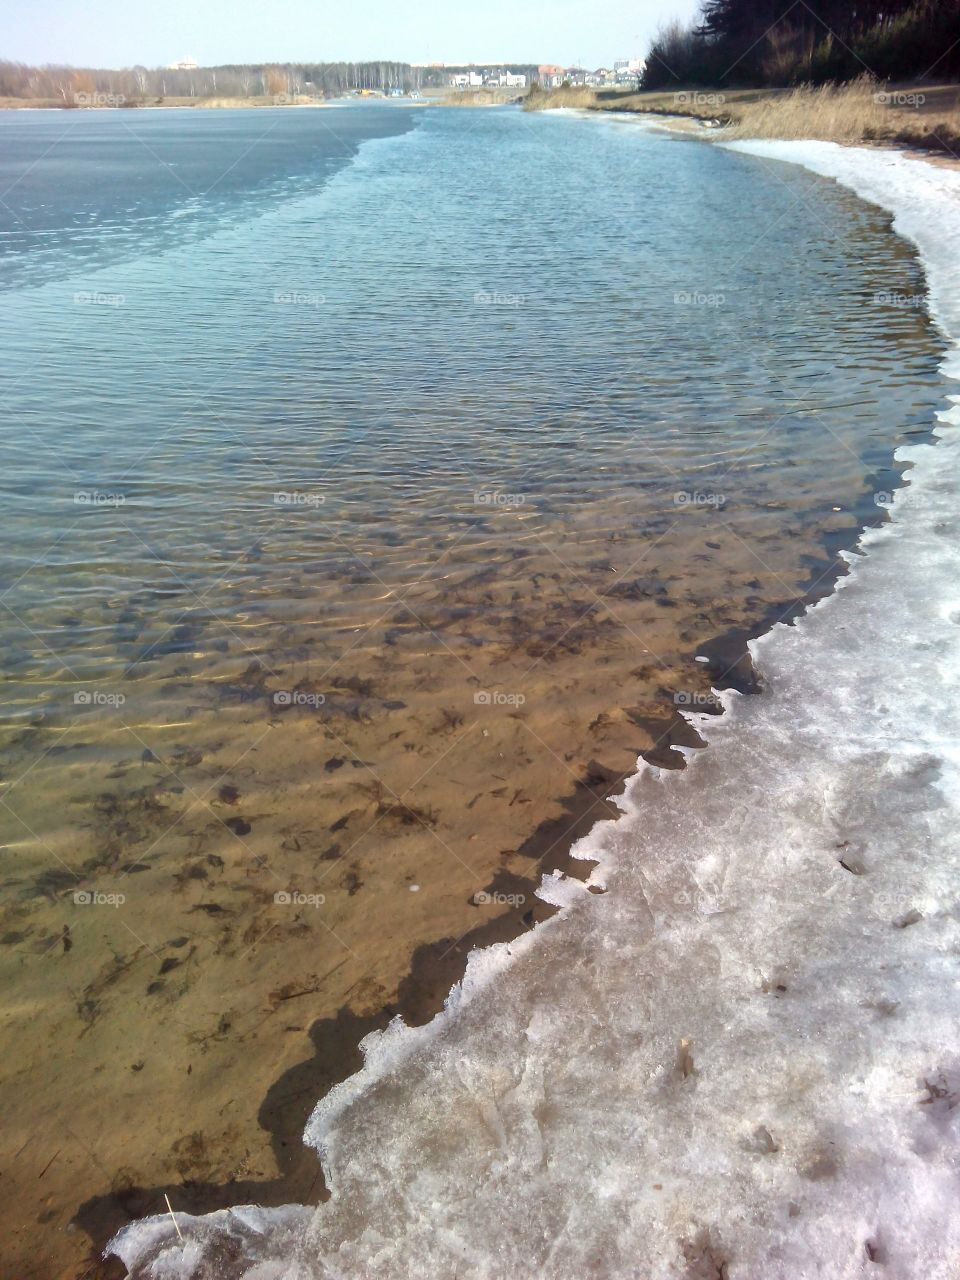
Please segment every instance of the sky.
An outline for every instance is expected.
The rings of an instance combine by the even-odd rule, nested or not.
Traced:
[[[325,0],[167,0],[139,5],[128,0],[4,0],[0,22],[0,58],[35,64],[52,63],[108,67],[165,65],[189,57],[203,65],[251,62],[389,59],[410,62],[502,61],[594,66],[609,65],[617,59],[643,56],[659,24],[674,17],[688,18],[697,10],[697,0],[461,0],[363,0],[333,4]]]

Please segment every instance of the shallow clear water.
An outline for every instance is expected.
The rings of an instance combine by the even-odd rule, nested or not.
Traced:
[[[166,654],[234,644],[220,614],[249,625],[243,648],[266,657],[283,644],[276,628],[312,618],[322,596],[329,627],[352,627],[378,613],[385,588],[432,585],[430,626],[444,626],[456,575],[490,569],[517,585],[516,548],[561,528],[587,543],[608,534],[662,533],[686,503],[713,511],[765,561],[764,543],[839,506],[862,516],[874,490],[891,489],[890,446],[926,423],[938,392],[929,322],[921,309],[877,304],[875,294],[919,295],[919,270],[876,212],[804,173],[688,143],[651,138],[634,127],[520,115],[345,111],[149,113],[15,118],[8,167],[42,156],[16,188],[23,220],[43,207],[50,234],[38,256],[52,282],[8,293],[0,317],[4,346],[3,498],[7,506],[5,660],[9,671],[34,682],[120,678]],[[14,284],[36,251],[13,219],[14,251],[4,274]],[[344,169],[360,138],[413,127],[416,132],[372,142]],[[173,154],[191,189],[168,174]]]
[[[451,965],[479,927],[475,891],[494,886],[521,898],[486,910],[520,920],[539,863],[552,868],[573,836],[600,816],[604,788],[668,733],[674,705],[705,696],[710,680],[693,658],[713,636],[760,628],[832,580],[836,557],[899,479],[893,448],[928,433],[943,392],[919,264],[879,211],[805,171],[617,122],[491,111],[344,110],[15,115],[0,121],[7,184],[3,265],[0,484],[6,519],[0,572],[5,850],[0,969],[8,1000],[8,1089],[21,1124],[80,1133],[47,1178],[50,1220],[69,1221],[80,1198],[106,1203],[116,1190],[102,1170],[123,1167],[126,1188],[190,1183],[195,1205],[247,1175],[243,1200],[305,1200],[311,1189],[274,1184],[254,1103],[307,1049],[305,1027],[345,1009],[361,1030],[390,1008],[417,947],[441,957],[423,1003],[445,994]],[[29,1246],[34,1144],[9,1208]],[[325,896],[322,912],[292,914],[275,896],[295,889]],[[307,974],[293,1022],[278,1023],[292,977]],[[48,1048],[57,1036],[77,1069],[64,1081]],[[177,1099],[177,1136],[162,1129],[157,1099]],[[94,892],[124,896],[116,910],[87,911]],[[235,1106],[239,1063],[250,1108]]]

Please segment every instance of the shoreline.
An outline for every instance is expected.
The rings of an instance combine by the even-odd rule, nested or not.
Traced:
[[[164,101],[112,103],[66,104],[50,99],[0,99],[0,111],[60,111],[70,113],[125,113],[158,110],[170,110],[307,109],[322,109],[338,107],[350,104],[363,105],[421,106],[438,104],[428,99],[378,97],[367,99],[349,95],[343,97],[318,100],[279,101],[274,97],[228,98],[178,98],[174,96]]]
[[[317,1051],[316,1062],[299,1062],[289,1071],[271,1082],[271,1087],[261,1110],[261,1123],[267,1131],[281,1166],[288,1153],[281,1149],[292,1142],[299,1155],[299,1168],[303,1170],[303,1185],[309,1190],[317,1184],[319,1176],[314,1158],[301,1150],[294,1109],[284,1104],[287,1090],[292,1090],[298,1098],[318,1096],[341,1071],[341,1066],[353,1067],[358,1064],[356,1042],[365,1031],[380,1030],[391,1015],[400,1013],[408,1019],[418,1020],[429,1016],[439,1009],[452,983],[461,976],[466,949],[473,943],[480,944],[522,935],[529,924],[521,918],[528,912],[516,911],[471,930],[461,942],[460,949],[450,952],[445,939],[436,946],[431,945],[418,950],[401,998],[392,1001],[384,1007],[374,1009],[374,1001],[367,1001],[360,1012],[342,1005],[335,1015],[323,1020],[322,1025],[310,1028],[310,1039]],[[594,803],[603,797],[590,792],[610,791],[620,785],[627,773],[602,772],[586,775],[573,795],[573,805],[564,814],[562,826],[576,807],[579,822],[589,818],[591,828],[598,812],[613,816],[614,811],[606,801],[591,813]],[[136,1216],[153,1208],[160,1193],[160,1186],[140,1187],[132,1179],[124,1184],[118,1184],[114,1198]],[[236,1182],[213,1188],[221,1198],[233,1201],[237,1198],[238,1185],[244,1187],[240,1195],[267,1196],[263,1182],[256,1182],[251,1175],[258,1172],[257,1167],[249,1168],[244,1160],[243,1168],[237,1166]],[[302,983],[302,988],[289,991],[277,990],[278,1010],[290,1009],[294,1023],[301,1020],[292,1012],[306,1006],[285,1003],[309,995],[309,983]],[[696,743],[698,737],[687,721],[677,716],[677,741],[670,746],[669,755],[676,755],[675,747],[690,747]],[[532,892],[525,876],[520,883],[509,877],[515,875],[516,867],[510,867],[508,876],[498,877],[495,883],[498,889],[508,894],[519,889],[526,893]],[[251,794],[241,781],[240,789],[245,793],[241,802],[244,816],[252,818],[257,833],[254,839],[264,839],[256,809],[252,814],[247,806],[251,803]],[[544,840],[544,845],[551,859],[551,865],[540,864],[540,871],[551,871],[557,862],[554,839],[558,832],[552,829]],[[531,898],[538,918],[551,914],[553,907]],[[94,1223],[99,1205],[86,1205],[84,1220]],[[276,1125],[263,1124],[263,1113],[273,1117]],[[572,873],[564,862],[561,867],[569,879]],[[370,758],[357,746],[358,758]],[[175,1200],[178,1209],[183,1208],[182,1195]],[[558,804],[562,802],[566,810],[566,797],[556,797]],[[283,1029],[293,1032],[304,1028],[287,1026]],[[200,1199],[202,1190],[194,1184],[190,1192],[196,1190]],[[188,1175],[193,1179],[196,1171],[191,1164]],[[717,663],[718,670],[726,666],[726,659]],[[231,806],[237,802],[235,798],[223,802]],[[284,1191],[291,1186],[291,1181],[284,1181]],[[189,1151],[184,1153],[184,1165],[188,1162]],[[576,835],[583,834],[583,827],[577,827]],[[193,872],[197,868],[191,862],[189,869]],[[331,751],[336,751],[336,745],[331,742]],[[634,751],[631,764],[637,759]],[[602,758],[608,759],[605,749]],[[210,1181],[217,1181],[215,1173]]]
[[[504,944],[485,953],[475,952],[468,965],[467,976],[463,984],[463,997],[452,992],[448,1012],[439,1016],[434,1022],[416,1030],[396,1027],[387,1035],[367,1044],[367,1061],[363,1071],[336,1089],[319,1104],[310,1130],[312,1141],[323,1150],[325,1167],[340,1168],[340,1176],[352,1183],[354,1192],[359,1196],[365,1194],[362,1169],[365,1163],[361,1153],[356,1161],[345,1161],[344,1138],[336,1126],[349,1129],[354,1122],[353,1107],[354,1099],[360,1096],[365,1082],[374,1085],[387,1072],[392,1075],[397,1069],[400,1061],[425,1060],[431,1056],[433,1043],[456,1029],[458,1014],[462,1015],[472,1005],[481,1003],[490,987],[504,972],[532,966],[535,960],[538,936],[544,946],[562,927],[558,922],[574,915],[597,910],[596,897],[593,901],[567,877],[555,878],[547,876],[540,896],[547,902],[562,908],[559,915],[553,916],[550,922],[527,934],[519,943]],[[857,597],[861,590],[857,583],[870,562],[869,555],[866,561],[848,559],[858,570],[852,575],[840,580],[837,587],[824,603],[809,611],[791,638],[782,627],[775,628],[761,643],[751,646],[767,660],[773,663],[777,645],[798,653],[798,662],[803,663],[802,637],[811,629],[822,629],[823,609],[840,607],[835,602]],[[745,700],[736,700],[734,695],[725,695],[725,702],[731,709],[735,705],[740,709],[737,717],[725,717],[719,722],[709,722],[703,717],[690,716],[691,727],[699,728],[710,741],[717,739],[720,751],[724,751],[723,740],[743,731],[743,719],[754,713],[770,725],[777,717],[764,712],[765,699],[760,699],[754,708]],[[615,869],[609,857],[594,858],[599,841],[602,846],[627,820],[622,819],[617,823],[594,828],[593,833],[580,845],[574,856],[589,859],[596,863],[587,884],[603,895],[616,886],[607,882],[613,877]],[[138,1228],[134,1227],[124,1233],[120,1249],[126,1259],[136,1258],[140,1246],[136,1238],[139,1231],[165,1238],[171,1234],[172,1228],[161,1219],[154,1219]],[[362,1237],[355,1234],[357,1224],[351,1225],[349,1208],[342,1205],[345,1187],[339,1189],[341,1199],[340,1222],[352,1249],[360,1247]],[[646,765],[628,786],[628,792],[650,791],[651,786],[656,786],[657,771]],[[867,547],[891,542],[894,538],[889,525],[885,524],[861,538],[861,544]],[[917,464],[928,458],[931,447],[941,448],[944,444],[943,431],[938,429],[939,441],[936,446],[920,445],[901,452]],[[218,1220],[220,1226],[229,1223],[232,1231],[238,1232],[249,1248],[260,1249],[262,1244],[249,1240],[247,1232],[238,1226],[238,1215],[234,1213]],[[724,758],[716,759],[716,751],[701,754],[696,772],[702,773],[709,755],[709,769],[724,770]],[[445,1113],[461,1118],[470,1110],[470,1095],[457,1099]],[[909,500],[902,498],[903,492],[917,482],[916,474],[906,486],[899,486],[893,509],[899,515]],[[322,1233],[340,1229],[323,1218],[324,1210],[312,1223]],[[693,776],[689,774],[664,778],[662,785],[669,784],[674,790],[684,785],[683,778]],[[431,1080],[433,1090],[456,1091],[458,1085],[443,1085],[428,1075],[424,1080]],[[702,1079],[707,1069],[697,1057],[699,1049],[695,1048],[694,1055]],[[398,1225],[399,1232],[407,1232],[406,1245],[410,1247],[408,1224],[403,1222]],[[874,1250],[897,1248],[885,1243],[869,1245]],[[712,1258],[715,1247],[713,1243],[703,1245],[704,1257],[709,1250]],[[519,1257],[529,1256],[530,1241],[527,1242]],[[393,1140],[402,1147],[402,1141],[394,1126]],[[179,1222],[186,1230],[191,1224],[182,1215]],[[518,1039],[515,1027],[509,1038],[511,1043]],[[495,1017],[488,999],[487,1017]],[[654,813],[655,822],[663,824],[663,816]],[[392,1127],[391,1117],[385,1117],[385,1128]],[[423,1117],[417,1111],[414,1122],[423,1122]],[[902,532],[903,520],[894,520],[901,527],[893,533]],[[568,945],[574,945],[574,956],[578,947],[568,939]],[[940,1273],[932,1270],[925,1273],[932,1276]],[[429,1244],[421,1241],[419,1246],[430,1248]],[[695,919],[693,927],[703,927]],[[218,1221],[211,1221],[210,1226],[218,1226]],[[836,649],[836,635],[831,648]],[[150,1252],[154,1246],[151,1242],[147,1247]],[[770,151],[775,150],[775,144],[770,144]],[[635,828],[628,827],[632,836]],[[814,899],[819,903],[822,894]],[[682,952],[675,958],[682,959]],[[572,999],[576,992],[569,992]],[[914,935],[912,931],[903,937]],[[269,1251],[262,1256],[270,1257]]]
[[[571,88],[532,92],[524,101],[525,111],[576,109],[594,113],[675,121],[673,127],[690,132],[708,131],[713,138],[831,141],[857,146],[879,146],[956,158],[960,150],[960,89],[953,85],[912,85],[883,90],[878,82],[865,77],[845,84],[815,88],[736,90],[688,89],[627,93]],[[895,104],[912,96],[920,105],[910,109]]]

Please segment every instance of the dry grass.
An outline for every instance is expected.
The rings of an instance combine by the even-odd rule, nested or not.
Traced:
[[[879,99],[880,85],[866,76],[846,85],[803,86],[772,96],[738,104],[729,114],[728,136],[792,139],[813,138],[851,143],[882,136],[891,124],[891,111]]]
[[[229,97],[169,98],[162,100],[162,105],[178,105],[205,108],[219,109],[245,107],[271,107],[280,106],[313,107],[326,105],[323,100],[303,95],[292,96],[293,95],[270,95],[242,98]]]
[[[0,110],[5,109],[43,108],[47,109],[62,108],[64,104],[61,98],[46,98],[24,99],[9,97],[0,97]]]
[[[515,102],[520,95],[517,89],[499,88],[472,89],[457,90],[440,99],[437,105],[459,107],[480,107],[502,105]]]
[[[769,97],[741,104],[733,113],[727,134],[737,137],[796,139],[813,138],[851,143],[880,136],[890,123],[890,110],[878,100],[879,86],[874,80],[863,78],[843,86],[825,85],[815,88],[803,86]]]
[[[594,89],[569,87],[549,90],[533,87],[523,100],[524,110],[540,110],[566,108],[599,109],[598,95]]]
[[[725,136],[795,139],[814,138],[850,144],[868,142],[896,143],[960,155],[960,115],[955,102],[938,104],[938,110],[927,110],[927,97],[921,85],[911,90],[888,90],[867,75],[843,86],[802,87],[733,108]]]
[[[803,86],[793,89],[721,91],[709,90],[625,94],[581,88],[532,93],[524,104],[531,109],[570,107],[690,118],[722,127],[722,137],[795,139],[810,138],[847,143],[881,142],[947,153],[960,159],[960,95],[955,86],[890,88],[867,76],[843,85]]]

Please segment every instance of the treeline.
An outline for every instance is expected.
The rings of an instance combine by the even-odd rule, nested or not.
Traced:
[[[134,67],[118,70],[55,66],[33,67],[5,60],[0,63],[0,98],[57,100],[69,107],[91,95],[107,95],[132,105],[167,98],[306,96],[334,97],[353,90],[412,91],[429,82],[429,70],[395,62],[232,65],[187,69]]]
[[[882,80],[947,79],[960,75],[960,0],[784,0],[703,0],[699,20],[688,27],[676,22],[660,32],[648,53],[642,88],[662,89],[677,85],[730,86],[785,86],[801,83],[821,83],[851,80],[868,72]]]

